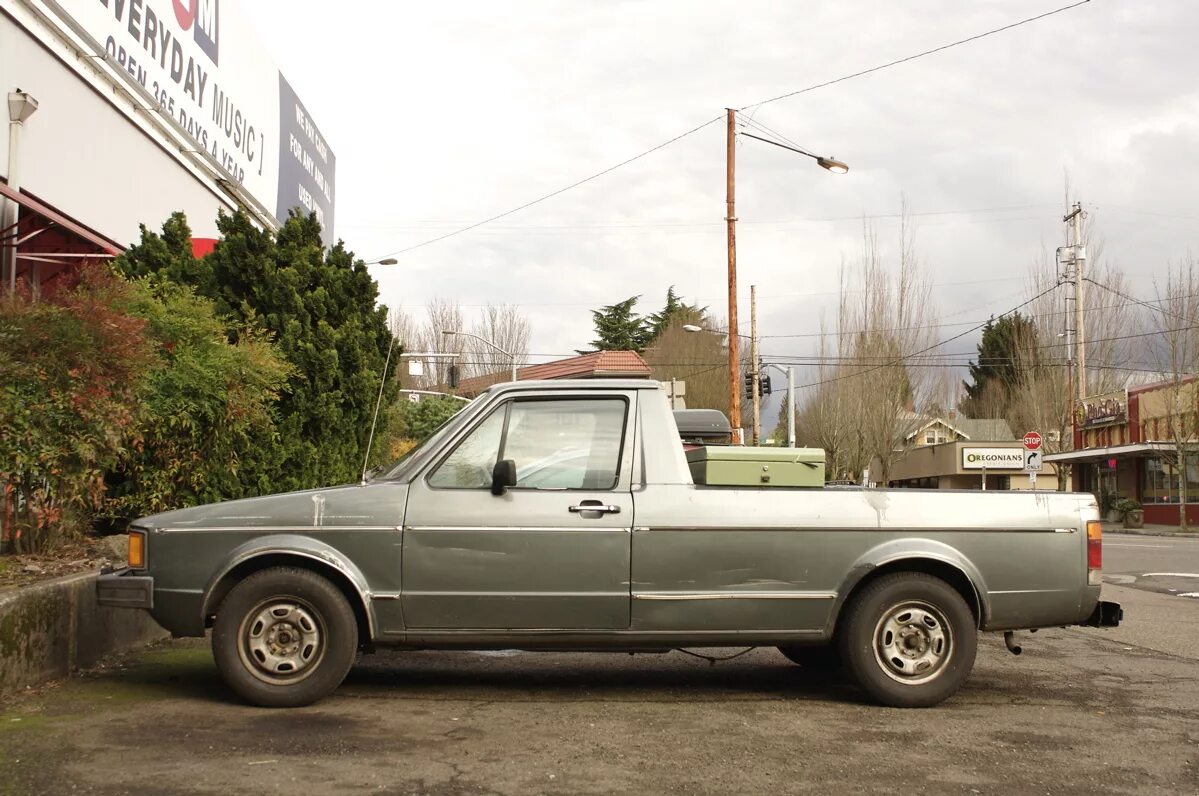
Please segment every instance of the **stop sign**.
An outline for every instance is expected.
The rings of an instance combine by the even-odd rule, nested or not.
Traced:
[[[1040,433],[1035,431],[1028,431],[1023,438],[1023,444],[1026,449],[1031,450],[1036,450],[1040,448],[1042,443],[1042,438]]]

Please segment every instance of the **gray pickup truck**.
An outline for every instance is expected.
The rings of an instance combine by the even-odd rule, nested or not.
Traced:
[[[871,697],[886,705],[912,707],[936,705],[959,689],[974,664],[978,632],[1072,625],[1113,626],[1121,620],[1119,605],[1100,601],[1101,538],[1096,503],[1090,495],[1046,492],[991,492],[698,486],[693,482],[670,409],[658,383],[639,379],[502,383],[480,396],[390,470],[363,484],[244,499],[157,514],[131,524],[129,568],[100,576],[99,603],[145,609],[176,636],[202,636],[211,627],[215,661],[230,687],[248,701],[268,707],[310,704],[336,690],[360,651],[378,648],[660,651],[688,647],[774,646],[803,667],[842,667]]]

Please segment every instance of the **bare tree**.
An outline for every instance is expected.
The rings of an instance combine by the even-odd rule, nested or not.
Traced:
[[[818,384],[800,412],[802,434],[824,446],[833,467],[854,475],[873,461],[877,469],[870,474],[876,482],[887,483],[893,464],[903,450],[915,420],[914,406],[926,403],[936,387],[931,359],[937,347],[934,332],[936,314],[931,301],[931,285],[915,252],[914,235],[904,201],[898,240],[898,262],[893,270],[884,264],[875,232],[869,225],[864,227],[862,256],[848,277],[843,267],[835,337],[822,336]]]
[[[503,374],[505,379],[512,368],[524,365],[527,361],[531,330],[528,320],[514,304],[489,304],[481,309],[478,319],[471,329],[472,333],[492,343],[510,354],[506,355],[483,343],[468,338],[466,348],[469,362],[464,370],[467,375],[476,376]]]
[[[728,415],[729,411],[727,352],[723,344],[723,335],[716,331],[702,312],[689,309],[676,313],[644,353],[644,359],[651,366],[653,378],[667,383],[673,379],[685,382],[687,407],[717,409]],[[684,325],[696,325],[707,331],[689,332],[684,329]]]
[[[937,346],[933,327],[937,320],[931,297],[931,283],[918,260],[905,200],[902,205],[898,246],[899,260],[893,274],[884,266],[873,229],[865,229],[863,255],[859,271],[859,297],[850,316],[853,367],[860,373],[854,394],[865,449],[878,468],[871,476],[881,484],[887,483],[893,463],[904,448],[913,422],[914,407],[927,396],[934,372],[926,358]]]
[[[463,331],[464,327],[460,305],[456,300],[436,298],[427,303],[425,323],[421,326],[417,335],[417,350],[437,354],[457,354],[459,360],[466,358],[461,355],[465,352],[468,338],[458,335],[445,335],[446,330],[457,332]],[[424,376],[420,379],[421,389],[434,389],[445,386],[449,380],[449,367],[458,360],[443,356],[436,356],[423,359]]]
[[[1195,380],[1199,365],[1199,331],[1195,327],[1199,320],[1199,276],[1194,258],[1189,256],[1169,270],[1164,284],[1155,284],[1156,310],[1147,314],[1148,330],[1155,333],[1151,348],[1157,369],[1164,383],[1157,411],[1156,426],[1159,432],[1172,446],[1172,451],[1162,454],[1163,464],[1173,467],[1178,480],[1179,506],[1179,525],[1185,531],[1188,525],[1186,514],[1189,460],[1196,455],[1196,439],[1199,434],[1199,395],[1196,391]]]
[[[836,335],[828,335],[822,318],[816,372],[817,382],[808,398],[797,411],[796,426],[797,441],[801,444],[823,448],[826,453],[826,472],[832,480],[857,479],[858,474],[869,465],[861,429],[855,422],[857,415],[852,367],[840,363],[841,343],[850,338],[841,327]],[[839,317],[849,320],[843,312]]]

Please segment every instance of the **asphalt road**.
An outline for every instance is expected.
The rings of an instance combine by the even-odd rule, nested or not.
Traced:
[[[0,794],[360,793],[417,794],[594,794],[855,792],[992,794],[1199,793],[1199,600],[1112,585],[1104,595],[1125,604],[1127,624],[1114,630],[1058,629],[1023,635],[1024,655],[1012,657],[997,636],[984,635],[975,671],[961,693],[941,707],[916,712],[877,708],[834,678],[808,674],[768,648],[714,666],[686,655],[389,653],[365,657],[336,695],[311,708],[277,712],[239,705],[221,685],[203,641],[175,641],[0,704]]]
[[[1163,537],[1108,534],[1104,541],[1104,576],[1105,582],[1158,592],[1182,595],[1192,599],[1199,599],[1199,539],[1184,537]]]

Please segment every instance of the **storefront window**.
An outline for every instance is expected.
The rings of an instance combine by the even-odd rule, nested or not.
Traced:
[[[1172,457],[1150,457],[1145,460],[1142,501],[1146,504],[1177,504],[1179,500],[1180,472]],[[1199,457],[1191,453],[1186,460],[1186,487],[1188,503],[1199,503]]]

